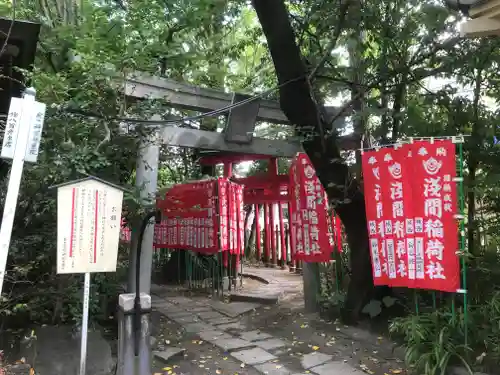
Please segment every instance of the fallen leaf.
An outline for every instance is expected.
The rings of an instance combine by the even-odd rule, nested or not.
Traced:
[[[374,373],[373,371],[369,369],[366,365],[362,364],[361,363],[360,367],[363,371],[371,375],[375,374]]]
[[[223,357],[223,359],[224,361],[228,359],[227,357]]]
[[[168,371],[172,369],[171,367],[167,367],[163,368],[164,371]]]
[[[218,369],[216,370],[216,374],[219,374],[217,375],[222,374],[222,371]]]
[[[316,351],[320,349],[318,346],[312,346],[312,349]]]
[[[395,370],[391,370],[389,371],[393,374],[398,374],[402,373],[402,369],[396,369]]]

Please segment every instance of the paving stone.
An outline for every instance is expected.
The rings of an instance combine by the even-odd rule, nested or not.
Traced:
[[[244,332],[240,334],[241,338],[242,338],[249,341],[255,341],[268,339],[273,337],[269,334],[258,330],[255,330],[253,331]]]
[[[201,312],[205,312],[214,311],[208,306],[195,306],[193,307],[189,307],[185,309],[188,311],[197,313]]]
[[[228,334],[221,331],[217,331],[216,330],[212,331],[207,331],[199,332],[198,335],[200,338],[206,341],[213,343],[213,341],[217,340],[218,339],[227,339],[232,338],[232,336]]]
[[[244,326],[244,325],[239,322],[233,322],[235,323],[222,324],[217,326],[217,329],[220,329],[225,331],[230,330],[242,330],[247,327]]]
[[[233,338],[223,339],[222,338],[214,341],[213,344],[217,346],[225,351],[231,351],[246,348],[253,346],[254,346],[254,344],[248,341],[237,338]]]
[[[329,361],[333,358],[331,355],[329,355],[319,352],[311,352],[311,353],[304,355],[301,360],[301,364],[303,368],[308,369],[325,363]]]
[[[233,318],[226,317],[223,317],[219,318],[207,319],[207,321],[211,324],[215,325],[219,325],[233,323],[237,322],[238,321]]]
[[[177,306],[170,303],[164,303],[166,304],[162,304],[156,305],[157,304],[152,304],[152,307],[159,311],[163,313],[168,313],[166,312],[175,313],[186,312],[185,310]]]
[[[182,354],[186,350],[182,348],[173,347],[169,347],[162,351],[154,351],[153,354],[155,357],[165,362],[167,362],[172,359],[172,358]]]
[[[187,316],[175,317],[171,319],[174,321],[182,325],[199,322],[201,322],[201,321],[197,316],[191,314],[191,315]]]
[[[364,375],[364,372],[355,368],[348,364],[341,361],[337,361],[333,362],[328,362],[319,366],[314,367],[309,370],[319,375],[332,375],[336,374],[349,375]]]
[[[279,357],[280,356],[288,354],[289,352],[288,350],[280,349],[276,350],[273,350],[271,351],[274,355]]]
[[[291,375],[292,371],[283,366],[277,363],[269,362],[261,364],[253,366],[260,372],[260,373],[270,375]]]
[[[211,304],[212,308],[213,308],[221,313],[230,317],[236,317],[242,314],[252,311],[262,305],[257,303],[241,302],[233,302],[228,304],[217,301],[212,301]]]
[[[230,301],[247,302],[252,302],[260,304],[269,305],[273,305],[277,304],[279,300],[282,297],[283,293],[282,291],[275,292],[277,291],[261,290],[261,291],[258,290],[250,292],[244,293],[239,293],[235,292],[230,295]]]
[[[272,339],[266,339],[268,340],[254,342],[255,345],[262,348],[266,350],[269,350],[281,348],[287,346],[286,342],[280,339],[274,338],[270,338]]]
[[[174,319],[186,317],[193,316],[193,314],[189,312],[183,311],[176,311],[172,312],[170,311],[166,311],[164,314],[170,319]]]
[[[152,299],[151,301],[152,305],[156,306],[167,307],[176,306],[170,302],[167,301],[163,299]]]
[[[214,331],[215,327],[209,324],[203,323],[191,323],[183,326],[184,330],[189,333],[197,333],[205,331]]]
[[[187,305],[191,305],[192,307],[193,302],[191,299],[183,296],[177,296],[173,297],[168,297],[167,299],[168,301],[178,305],[182,304]]]
[[[196,314],[202,319],[205,320],[219,318],[219,319],[224,317],[221,313],[214,311],[208,311],[204,312],[200,312]]]
[[[271,361],[277,358],[270,353],[260,348],[254,348],[233,352],[230,355],[239,361],[244,363],[247,365],[254,365],[263,363]]]

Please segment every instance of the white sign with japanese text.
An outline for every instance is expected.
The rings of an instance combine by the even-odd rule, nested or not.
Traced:
[[[46,108],[44,103],[33,101],[27,102],[20,98],[11,98],[11,103],[6,123],[1,154],[1,158],[13,159],[18,136],[21,119],[24,123],[28,122],[29,126],[29,136],[25,154],[25,161],[35,163],[37,160],[41,138]]]
[[[42,133],[46,107],[45,103],[35,102],[34,101],[32,109],[32,115],[30,124],[30,128],[28,142],[25,155],[25,161],[27,162],[36,163],[38,156]]]
[[[3,140],[2,148],[0,156],[7,159],[13,159],[14,155],[15,148],[17,141],[19,130],[21,122],[21,115],[23,108],[23,99],[19,98],[13,97],[10,104],[8,115],[5,126],[5,130]]]
[[[98,180],[90,179],[78,181],[58,188],[57,202],[58,206],[57,239],[57,272],[61,274],[99,272],[115,272],[116,270],[119,241],[123,194],[121,190]]]

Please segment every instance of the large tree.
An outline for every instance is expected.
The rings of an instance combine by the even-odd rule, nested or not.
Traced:
[[[279,84],[280,106],[287,117],[303,140],[302,144],[316,170],[317,174],[327,193],[330,201],[343,222],[351,251],[351,269],[353,270],[346,299],[343,316],[345,321],[356,321],[362,309],[364,302],[368,300],[373,287],[371,267],[368,246],[364,198],[357,182],[351,175],[336,143],[337,134],[331,130],[331,120],[324,116],[325,111],[315,94],[310,77],[311,73],[307,67],[296,40],[287,9],[283,0],[252,0],[263,30],[274,64]]]

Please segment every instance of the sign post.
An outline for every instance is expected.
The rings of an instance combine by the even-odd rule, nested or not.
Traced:
[[[86,369],[90,290],[90,274],[97,272],[115,272],[117,263],[123,195],[123,189],[94,177],[89,177],[80,180],[74,181],[56,186],[57,190],[57,270],[58,274],[84,273],[84,284],[81,346],[80,375],[85,375]]]
[[[32,88],[28,88],[25,92],[23,98],[11,98],[11,102],[7,119],[0,157],[7,159],[12,159],[12,163],[5,202],[0,232],[0,296],[2,291],[10,243],[23,169],[25,161],[30,162],[36,162],[41,138],[41,134],[46,106],[42,103],[36,102],[35,97],[36,91]]]

